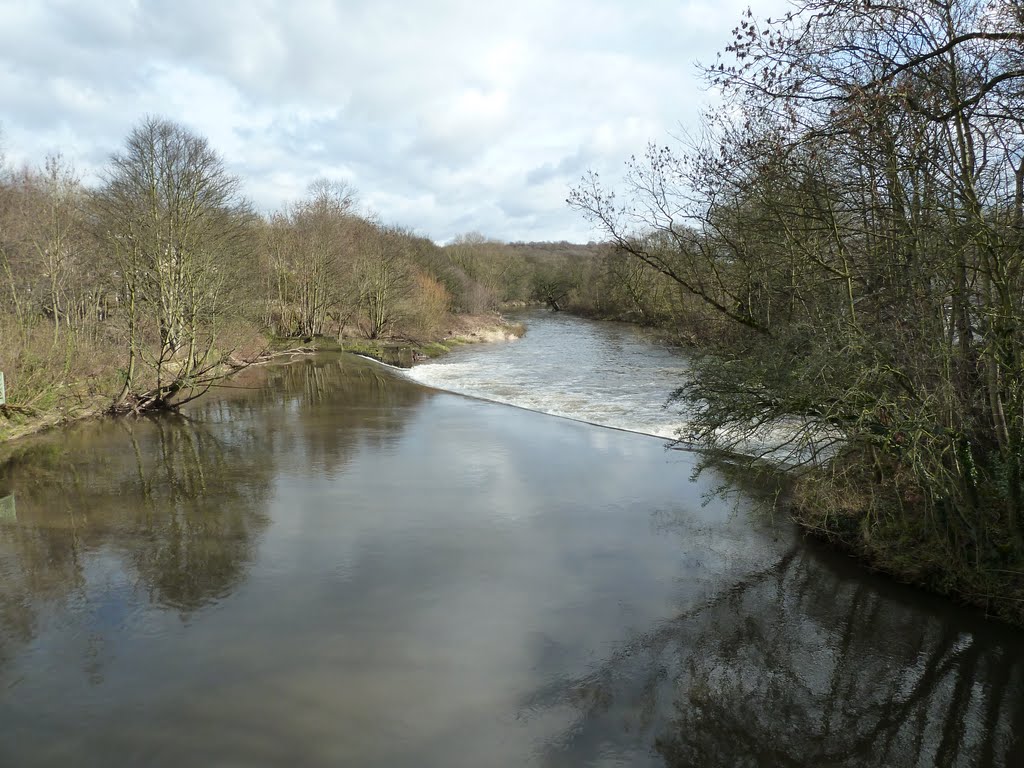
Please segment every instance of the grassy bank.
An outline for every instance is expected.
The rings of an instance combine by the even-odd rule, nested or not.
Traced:
[[[841,500],[822,498],[826,486],[809,476],[790,480],[786,506],[793,519],[809,534],[847,552],[870,568],[903,582],[946,596],[957,602],[981,609],[985,614],[1024,627],[1024,563],[1020,556],[1021,549],[1011,530],[994,525],[987,530],[975,529],[972,536],[958,533],[953,525],[941,519],[919,522],[925,511],[914,499],[890,497],[881,503],[851,494]],[[864,485],[863,494],[879,491]],[[998,510],[993,506],[990,513],[996,518]]]
[[[526,331],[524,324],[507,322],[499,315],[459,315],[453,316],[442,337],[433,340],[389,339],[344,339],[336,348],[368,357],[393,366],[407,368],[417,363],[441,357],[454,349],[467,344],[506,341],[521,337]]]
[[[120,358],[100,341],[86,335],[65,334],[57,344],[44,337],[47,329],[41,328],[38,333],[5,336],[2,359],[16,361],[6,369],[8,402],[0,407],[0,444],[50,428],[82,419],[101,416],[111,411],[123,381]],[[248,329],[246,343],[226,358],[218,374],[226,376],[242,367],[265,362],[282,356],[333,351],[347,351],[401,367],[441,356],[460,345],[513,339],[525,334],[525,326],[507,322],[498,314],[452,315],[436,338],[423,340],[396,338],[375,339],[319,337],[266,337],[253,328]]]

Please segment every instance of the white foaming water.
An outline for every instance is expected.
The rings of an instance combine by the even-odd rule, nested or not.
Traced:
[[[590,423],[671,439],[687,424],[679,405],[666,405],[672,391],[682,384],[687,370],[685,357],[677,350],[653,342],[644,331],[624,324],[588,321],[547,311],[532,311],[516,317],[528,325],[525,337],[511,342],[474,345],[455,350],[439,362],[419,365],[405,372],[408,377],[424,385]]]

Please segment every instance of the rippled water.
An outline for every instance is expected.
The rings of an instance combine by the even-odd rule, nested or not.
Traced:
[[[425,385],[545,413],[644,434],[673,438],[687,423],[678,405],[668,405],[669,394],[679,386],[686,371],[686,359],[679,350],[653,343],[649,333],[627,324],[587,321],[562,314],[541,310],[515,316],[527,324],[527,335],[515,341],[483,347],[475,345],[458,349],[438,362],[419,365],[405,373],[410,378]]]
[[[671,400],[671,394],[683,383],[688,371],[684,350],[654,341],[651,332],[623,323],[590,321],[546,310],[533,310],[515,316],[526,323],[529,332],[521,339],[497,345],[463,347],[437,362],[417,366],[404,372],[408,378],[432,387],[588,423],[676,440],[693,446],[685,405]],[[795,440],[797,424],[782,421],[755,429],[735,441],[734,450],[784,464],[801,463],[831,454],[839,436],[821,430],[812,444]]]
[[[693,456],[664,449],[664,441],[427,389],[354,357],[325,357],[247,371],[178,417],[94,421],[18,443],[0,466],[0,766],[546,766],[1010,766],[1024,763],[1024,633],[880,578],[752,510],[760,490],[726,464],[692,482]],[[608,348],[644,343],[615,326],[581,324],[585,348],[603,344],[586,336],[608,332]],[[530,349],[524,343],[474,346],[460,362]],[[735,489],[734,504],[707,496],[720,485]],[[630,370],[608,358],[604,370]],[[655,395],[649,415],[662,414]]]

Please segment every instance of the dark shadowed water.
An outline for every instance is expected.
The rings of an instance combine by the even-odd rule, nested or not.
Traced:
[[[91,423],[24,442],[0,480],[0,765],[451,766],[1024,765],[1024,633],[866,574],[850,562],[804,542],[787,524],[757,517],[747,503],[701,502],[707,492],[724,481],[744,490],[744,478],[724,467],[691,483],[692,456],[663,448],[664,441],[425,389],[356,358],[322,358],[247,372],[179,418]]]

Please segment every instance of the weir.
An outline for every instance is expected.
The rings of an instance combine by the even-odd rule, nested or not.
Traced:
[[[865,571],[847,558],[809,542],[784,520],[763,516],[758,503],[766,489],[726,462],[692,480],[696,456],[663,448],[667,441],[428,389],[394,371],[350,355],[329,355],[252,369],[178,416],[82,423],[29,439],[0,471],[0,489],[17,497],[16,515],[0,519],[0,765],[204,764],[425,766],[553,765],[1014,765],[1024,763],[1024,635],[1020,631]],[[629,347],[642,345],[672,379],[681,358],[621,329],[564,318],[564,347],[595,350],[593,334],[607,334],[601,389],[631,370],[637,385],[606,401],[633,414],[639,390],[658,380],[631,362]],[[492,356],[521,354],[531,333],[546,334],[537,321],[521,342],[476,346],[449,359],[482,379]],[[578,401],[571,365],[555,384],[537,364],[525,375],[536,398],[554,385],[564,407]],[[676,418],[652,397],[651,417]]]

